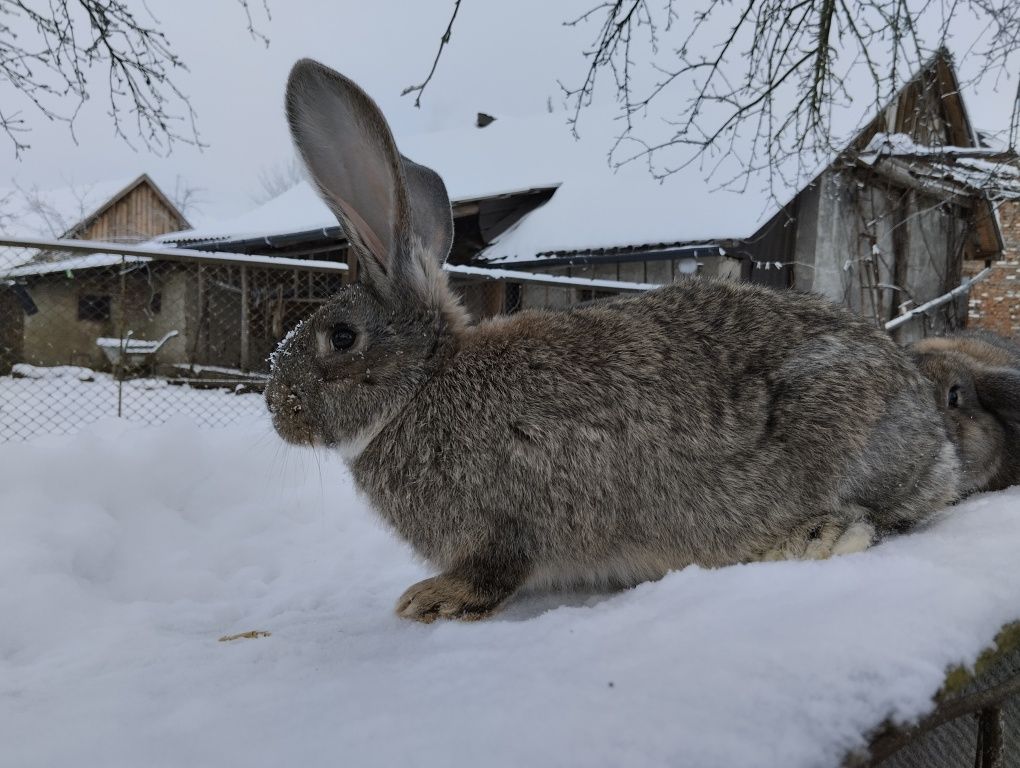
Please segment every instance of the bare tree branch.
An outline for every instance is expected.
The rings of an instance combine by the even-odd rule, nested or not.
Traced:
[[[291,158],[285,163],[263,167],[258,174],[259,189],[250,197],[255,204],[263,204],[292,188],[305,178],[303,166],[296,156]]]
[[[854,102],[857,113],[878,112],[931,57],[951,40],[960,55],[977,64],[974,75],[963,86],[1000,80],[1020,75],[1020,3],[1012,0],[706,0],[698,12],[674,0],[603,0],[564,24],[572,27],[595,26],[592,44],[581,53],[587,62],[576,86],[560,84],[571,108],[570,124],[576,135],[584,114],[606,82],[622,126],[608,154],[613,166],[642,160],[659,179],[697,162],[711,171],[735,156],[744,172],[721,183],[730,186],[762,167],[779,176],[800,171],[842,147],[846,132],[860,126],[845,126],[839,108]],[[420,105],[421,92],[434,75],[461,3],[457,1],[426,81],[403,92],[417,92],[416,106]],[[1008,138],[1014,147],[1020,138],[1020,88],[1017,84]],[[967,48],[959,33],[965,20],[979,29]],[[683,10],[685,24],[677,24]]]
[[[143,6],[150,19],[141,19],[124,0],[0,0],[0,83],[8,82],[24,106],[8,106],[8,98],[0,112],[0,130],[8,137],[18,158],[29,148],[26,109],[48,120],[67,123],[73,138],[75,118],[88,100],[97,94],[95,82],[104,82],[115,134],[132,146],[134,136],[149,150],[168,154],[176,142],[201,146],[194,110],[187,95],[175,84],[175,76],[188,67],[174,51],[148,6]],[[268,38],[255,27],[250,5],[255,0],[237,0],[246,15],[248,32],[268,45]],[[269,19],[268,0],[261,0],[262,8]]]
[[[430,70],[424,81],[418,85],[407,86],[401,93],[402,96],[417,92],[414,104],[415,107],[420,108],[421,98],[425,88],[431,80],[435,72],[444,49],[450,40],[453,26],[460,6],[461,0],[455,0],[453,10],[447,27],[440,41],[440,44]]]
[[[580,85],[563,88],[573,110],[570,122],[575,132],[605,74],[624,126],[609,154],[614,166],[643,159],[656,177],[665,177],[693,163],[716,163],[736,154],[745,173],[765,167],[777,173],[787,159],[802,167],[835,150],[849,126],[832,124],[835,107],[866,98],[875,112],[888,103],[909,78],[952,37],[965,13],[985,26],[967,54],[980,63],[970,84],[989,76],[1015,76],[1020,52],[1020,5],[1013,0],[752,0],[734,5],[727,0],[710,0],[703,11],[694,13],[687,32],[664,57],[659,55],[663,33],[673,27],[677,13],[673,0],[653,4],[646,0],[617,0],[599,3],[568,25],[597,24]],[[653,103],[667,113],[661,117],[671,130],[649,130],[649,121],[634,122],[632,115],[649,113]],[[1018,89],[1011,124],[1011,143],[1015,144],[1020,120],[1020,93]],[[645,53],[633,55],[639,35]]]
[[[268,37],[257,28],[254,23],[250,5],[251,0],[238,0],[246,16],[247,30],[253,38],[262,42],[268,48],[270,42]],[[272,17],[268,3],[268,0],[262,0],[261,5],[263,11],[266,17],[267,21],[271,21]]]
[[[191,185],[181,176],[177,174],[171,199],[176,207],[186,218],[201,210],[204,201],[202,195],[206,188]]]

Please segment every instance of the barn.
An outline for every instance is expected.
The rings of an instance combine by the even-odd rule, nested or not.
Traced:
[[[116,335],[124,322],[144,334],[161,334],[179,322],[175,316],[184,310],[175,288],[151,279],[153,270],[134,263],[131,269],[122,269],[123,258],[109,253],[75,257],[60,251],[23,252],[0,249],[0,374],[9,372],[13,364],[104,366],[105,360],[95,340]],[[137,243],[190,226],[184,215],[147,174],[131,179],[49,190],[14,190],[0,197],[8,200],[7,214],[12,220],[11,229],[33,235],[67,239],[96,240],[118,243]]]

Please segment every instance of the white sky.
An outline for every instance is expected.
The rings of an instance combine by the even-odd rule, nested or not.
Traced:
[[[558,80],[573,84],[582,80],[587,62],[580,54],[596,30],[565,28],[560,22],[595,5],[595,0],[463,0],[451,42],[418,111],[399,91],[425,77],[452,7],[452,0],[330,2],[326,0],[270,0],[271,21],[255,8],[257,26],[272,39],[268,48],[248,35],[242,10],[233,0],[149,0],[148,6],[191,71],[177,74],[177,84],[191,97],[206,150],[178,144],[169,158],[133,150],[113,135],[104,93],[99,93],[80,114],[76,124],[77,146],[63,124],[50,123],[26,111],[33,124],[30,148],[20,161],[0,136],[0,187],[13,178],[21,185],[46,187],[86,183],[148,172],[171,193],[177,177],[201,189],[202,209],[191,218],[197,224],[250,209],[262,168],[287,162],[292,153],[282,109],[283,86],[291,64],[302,55],[317,58],[357,80],[379,102],[399,137],[469,123],[477,111],[517,116],[544,112],[550,96],[558,109],[563,104]],[[1007,127],[1016,79],[1000,82],[996,93],[990,80],[965,93],[975,126],[998,130]],[[958,22],[957,62],[965,77],[975,63],[967,58],[965,47],[975,35],[964,17]],[[11,103],[10,84],[0,83],[0,100]]]

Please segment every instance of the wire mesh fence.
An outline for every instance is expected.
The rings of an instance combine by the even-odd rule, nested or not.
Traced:
[[[182,412],[208,426],[224,425],[264,411],[260,395],[268,376],[268,356],[288,332],[357,274],[345,242],[316,229],[286,237],[287,242],[182,240],[175,248],[151,242],[117,243],[75,239],[44,239],[0,235],[0,441],[29,438],[39,434],[71,432],[85,424],[113,416],[154,425]],[[470,316],[481,318],[536,307],[560,309],[647,290],[700,270],[696,248],[661,252],[649,263],[543,265],[543,269],[513,270],[447,263],[444,268]]]
[[[84,425],[112,416],[153,425],[182,413],[207,426],[223,426],[264,412],[261,393],[268,371],[267,357],[287,331],[339,289],[344,273],[311,268],[266,268],[243,264],[191,264],[112,254],[73,255],[10,248],[0,250],[0,441],[24,439],[42,434],[72,432]]]
[[[54,248],[0,247],[0,441],[25,439],[44,434],[72,432],[85,425],[111,416],[153,425],[183,413],[205,426],[220,426],[265,413],[260,395],[268,376],[268,357],[287,332],[339,290],[350,275],[343,250],[327,261],[117,245],[66,240],[34,242]],[[480,317],[532,307],[566,307],[616,295],[647,290],[657,284],[620,280],[618,274],[603,275],[589,267],[546,274],[446,265],[452,281],[472,316]],[[690,259],[667,262],[667,283]]]
[[[0,441],[24,439],[43,434],[72,432],[85,425],[111,416],[153,425],[182,413],[206,426],[222,426],[264,413],[260,394],[268,375],[268,356],[291,328],[321,305],[350,278],[345,250],[336,250],[331,261],[64,241],[35,241],[53,248],[0,247]],[[686,275],[701,274],[701,262],[685,254],[663,260],[620,264],[550,266],[534,272],[452,265],[445,266],[469,313],[477,318],[534,307],[561,309],[650,289]],[[931,313],[954,311],[966,298],[968,283],[889,324],[912,323],[925,336]]]

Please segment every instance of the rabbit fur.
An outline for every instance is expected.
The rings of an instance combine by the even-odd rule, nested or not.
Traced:
[[[968,493],[998,490],[1020,482],[1020,347],[1015,342],[989,332],[973,332],[921,340],[912,345],[911,350],[922,373],[934,383],[935,400],[945,419],[948,434],[957,446],[962,466],[961,492]]]
[[[628,586],[692,564],[719,566],[766,557],[792,538],[803,543],[829,530],[828,549],[849,530],[857,530],[857,548],[868,545],[859,532],[905,530],[957,496],[958,461],[924,378],[887,335],[818,296],[693,277],[637,297],[558,312],[526,311],[471,324],[442,271],[453,233],[449,199],[439,175],[400,156],[380,110],[354,82],[316,62],[302,59],[290,73],[286,104],[292,135],[318,189],[343,226],[360,261],[361,281],[344,287],[279,346],[265,396],[277,432],[290,443],[327,445],[343,452],[357,485],[384,520],[441,574],[410,587],[396,604],[399,615],[418,620],[483,618],[523,587]]]

